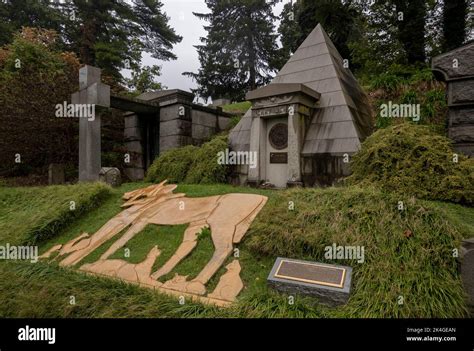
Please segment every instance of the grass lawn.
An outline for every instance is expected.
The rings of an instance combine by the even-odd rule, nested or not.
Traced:
[[[459,247],[461,239],[472,235],[474,227],[474,209],[445,203],[422,201],[381,192],[375,189],[358,187],[275,191],[254,189],[227,185],[180,185],[176,191],[195,197],[207,196],[235,192],[259,193],[269,197],[269,201],[255,220],[243,241],[238,247],[245,288],[232,308],[222,309],[189,302],[180,306],[178,300],[152,291],[110,279],[96,277],[42,262],[36,264],[0,261],[0,299],[6,302],[0,305],[0,316],[5,317],[464,317],[467,313],[461,284],[452,250]],[[335,308],[320,306],[313,299],[296,296],[294,304],[289,304],[287,295],[277,293],[266,287],[266,278],[277,256],[308,259],[324,262],[351,265],[354,269],[352,295],[347,305]],[[49,195],[55,198],[67,190],[60,188],[0,188],[2,207],[0,214],[0,228],[16,228],[9,234],[0,233],[0,242],[20,243],[31,236],[36,225],[28,226],[17,222],[29,218],[50,216],[50,222],[59,212],[49,212],[46,204]],[[143,183],[128,183],[117,189],[105,188],[107,193],[96,206],[68,219],[69,225],[61,226],[46,239],[39,240],[41,253],[56,243],[64,243],[84,232],[93,233],[120,211],[121,197],[124,192],[147,185]],[[134,263],[140,262],[155,244],[163,251],[154,266],[159,267],[169,258],[180,243],[186,226],[165,226],[149,225],[128,243],[126,248],[117,251],[112,258],[124,259]],[[213,247],[209,230],[200,235],[198,245],[191,255],[177,266],[163,281],[177,273],[192,278],[212,255]],[[354,260],[326,260],[323,247],[334,244],[341,245],[360,245],[365,247],[365,262],[359,263]],[[91,263],[117,239],[118,235],[83,260]],[[26,206],[29,198],[38,198],[37,194],[43,194],[42,207]],[[208,292],[212,290],[226,269],[222,268],[208,284]],[[87,187],[95,189],[98,185],[78,185],[75,194]],[[398,201],[404,201],[406,210],[400,212],[397,208]],[[69,305],[70,296],[76,296],[76,305]],[[22,214],[7,216],[17,208]],[[402,305],[398,304],[400,296],[405,300]],[[294,209],[289,208],[290,202],[294,204]]]
[[[38,243],[56,235],[63,228],[85,213],[101,204],[111,193],[111,188],[99,183],[94,184],[84,184],[68,186],[34,187],[12,188],[0,186],[0,244],[5,243],[15,244]]]
[[[243,101],[245,102],[234,103],[227,105],[222,106],[223,111],[229,113],[244,114],[249,110],[251,106],[251,102],[247,101]]]

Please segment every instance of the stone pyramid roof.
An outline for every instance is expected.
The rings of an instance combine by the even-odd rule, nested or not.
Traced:
[[[371,111],[367,97],[349,69],[343,67],[343,60],[321,25],[317,26],[296,51],[270,84],[279,83],[301,83],[321,94],[319,106],[313,114],[311,124],[306,134],[302,154],[308,156],[316,154],[322,154],[341,155],[345,153],[354,153],[360,148],[360,144],[371,132]],[[237,126],[232,131],[230,135],[230,144],[235,151],[249,150],[250,138],[251,115],[249,110]]]

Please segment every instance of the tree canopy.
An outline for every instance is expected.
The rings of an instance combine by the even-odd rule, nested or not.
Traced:
[[[254,89],[269,82],[272,75],[279,67],[277,67],[279,54],[274,23],[277,19],[272,10],[277,0],[270,1],[260,0],[205,0],[211,13],[194,13],[197,17],[208,22],[204,27],[208,34],[206,38],[200,38],[203,44],[196,46],[198,53],[201,67],[197,73],[189,72],[183,73],[197,80],[198,87],[195,91],[203,99],[225,97],[239,100],[243,98],[246,91]]]
[[[62,2],[57,2],[45,0],[16,0],[14,1],[0,2],[0,44],[5,44],[13,41],[13,33],[25,26],[52,29],[59,33],[59,41],[65,50],[75,52],[82,63],[97,66],[104,70],[104,74],[114,77],[118,82],[122,82],[121,69],[141,70],[142,52],[150,53],[154,59],[171,60],[177,58],[172,52],[173,45],[180,42],[182,38],[168,25],[168,18],[162,9],[163,4],[158,0],[141,0],[125,1],[103,0],[99,1],[77,0]]]

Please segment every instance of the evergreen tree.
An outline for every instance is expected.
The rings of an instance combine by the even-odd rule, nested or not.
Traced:
[[[198,53],[201,67],[197,73],[187,72],[183,74],[194,78],[198,84],[198,88],[194,92],[204,99],[223,97],[239,100],[243,98],[246,92],[268,83],[278,64],[278,50],[273,23],[276,19],[272,11],[273,6],[279,0],[205,0],[211,13],[194,13],[197,17],[210,23],[205,28],[208,34],[206,38],[201,38],[202,45],[196,46]]]
[[[126,79],[127,85],[133,96],[134,95],[139,95],[146,92],[159,90],[166,89],[162,84],[156,81],[156,78],[161,75],[161,66],[154,65],[149,67],[140,68],[132,72],[130,79]]]
[[[30,27],[52,29],[59,33],[65,21],[64,15],[58,9],[53,6],[51,0],[7,0],[5,1],[0,1],[0,46],[3,46],[14,41],[14,34],[26,26]]]
[[[443,17],[443,2],[435,0],[427,0],[427,13],[425,26],[426,34],[426,53],[428,61],[433,57],[439,55],[444,51],[442,43],[443,41],[443,23],[442,25]]]
[[[466,38],[467,10],[467,0],[445,0],[443,7],[443,50],[446,51],[456,48],[463,44]]]
[[[329,36],[343,58],[351,60],[352,58],[351,51],[349,47],[349,43],[354,40],[359,33],[356,26],[357,20],[360,15],[359,11],[357,11],[357,7],[353,5],[352,1],[332,0],[299,0],[300,6],[298,20],[301,31],[301,35],[297,43],[298,47],[314,28],[317,24],[321,24]]]
[[[427,12],[426,0],[393,0],[394,5],[396,6],[397,16],[398,37],[404,48],[409,65],[420,62],[425,62],[426,58],[426,51],[425,24]]]
[[[150,53],[154,59],[166,60],[177,58],[171,51],[173,45],[181,41],[181,37],[177,35],[169,25],[167,16],[162,10],[163,4],[158,0],[136,0],[128,1],[106,0],[95,1],[83,0],[58,1],[38,0],[16,0],[5,3],[0,2],[0,44],[10,42],[12,38],[12,33],[23,26],[30,26],[57,30],[65,50],[76,52],[82,63],[97,66],[104,70],[104,74],[112,77],[119,82],[123,81],[119,70],[126,68],[139,70],[142,52]]]
[[[280,50],[280,57],[281,61],[280,66],[287,62],[291,55],[296,51],[299,46],[299,42],[302,35],[297,19],[298,18],[299,10],[298,2],[291,2],[285,4],[280,17],[280,25],[278,29],[282,46]]]
[[[168,24],[168,19],[161,9],[163,5],[159,0],[151,0],[145,1],[133,0],[131,4],[123,1],[105,0],[100,1],[74,0],[70,3],[66,3],[63,8],[69,15],[70,21],[67,33],[77,51],[82,62],[104,68],[104,73],[121,79],[120,70],[125,68],[138,69],[142,52],[150,52],[153,58],[164,60],[176,59],[175,55],[170,51],[175,43],[180,43],[181,39]]]

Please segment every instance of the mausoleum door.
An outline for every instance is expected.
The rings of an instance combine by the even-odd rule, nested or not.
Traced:
[[[157,118],[149,117],[145,119],[146,123],[144,144],[145,144],[145,170],[149,168],[155,159],[159,154],[159,121]]]
[[[288,120],[286,116],[285,118],[278,118],[268,119],[266,123],[266,169],[266,181],[279,188],[284,188],[287,186],[288,176]]]

